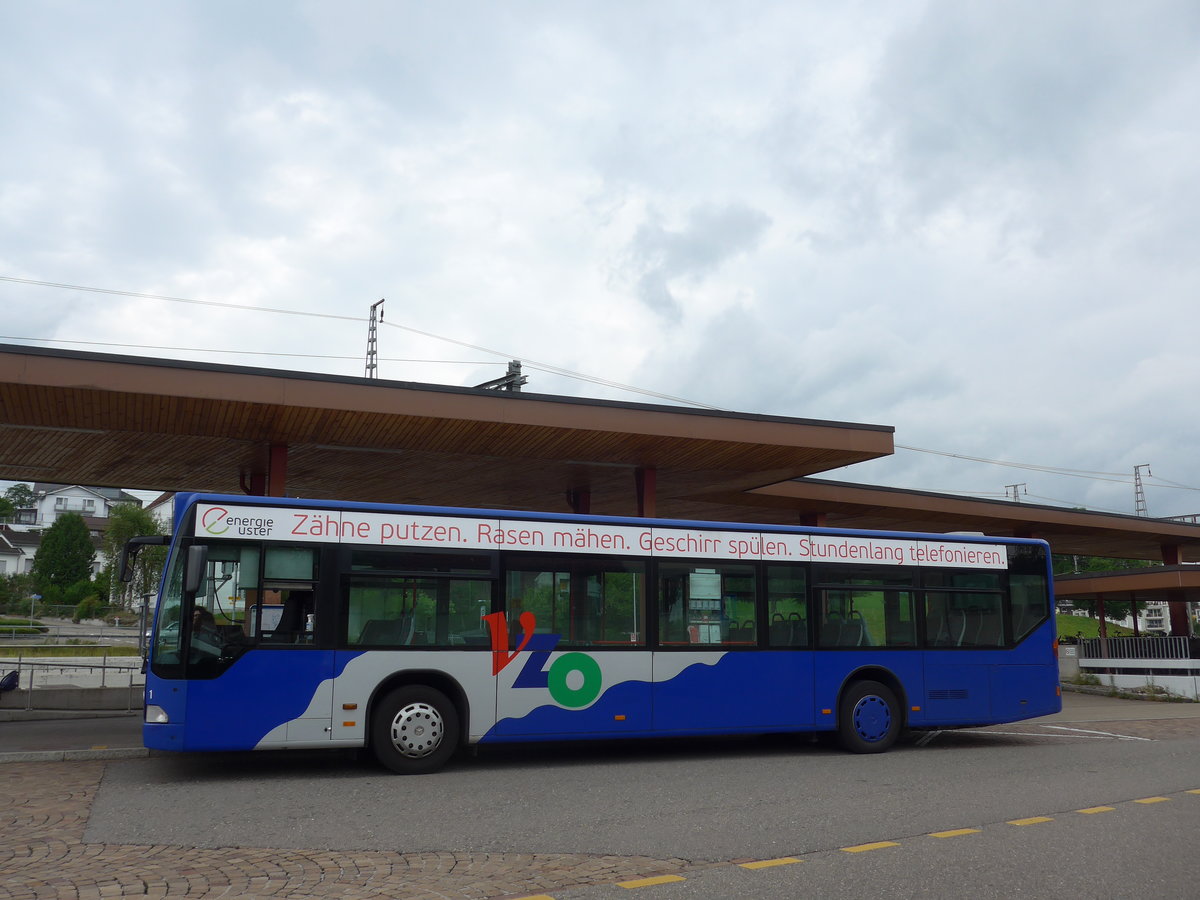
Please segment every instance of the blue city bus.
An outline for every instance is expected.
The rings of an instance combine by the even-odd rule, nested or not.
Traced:
[[[180,493],[158,601],[148,659],[143,740],[149,749],[179,751],[368,747],[388,769],[404,774],[433,772],[465,744],[789,732],[826,733],[851,752],[884,752],[902,731],[988,725],[1052,714],[1061,708],[1048,546],[1042,541],[965,535],[918,534]]]

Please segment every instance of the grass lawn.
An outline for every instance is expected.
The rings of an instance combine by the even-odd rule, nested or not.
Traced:
[[[1060,637],[1074,637],[1081,632],[1083,638],[1095,638],[1099,636],[1099,619],[1083,616],[1058,614],[1056,618],[1057,622],[1057,632]],[[1109,622],[1107,626],[1108,637],[1133,636],[1132,630]]]

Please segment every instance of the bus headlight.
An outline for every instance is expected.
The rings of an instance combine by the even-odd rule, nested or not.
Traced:
[[[155,705],[148,705],[145,709],[145,722],[152,724],[169,724],[169,717],[166,711],[162,707]]]

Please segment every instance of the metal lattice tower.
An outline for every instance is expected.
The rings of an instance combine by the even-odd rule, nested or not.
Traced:
[[[383,320],[383,305],[386,300],[382,299],[371,305],[365,366],[364,377],[369,378],[377,378],[377,322]]]
[[[1148,511],[1145,493],[1140,470],[1145,469],[1147,475],[1152,475],[1149,464],[1143,464],[1134,466],[1135,515],[1144,517],[1148,517]]]
[[[528,382],[528,377],[523,375],[521,369],[521,363],[518,359],[509,362],[506,374],[500,378],[489,381],[475,386],[477,388],[520,392],[522,385]]]

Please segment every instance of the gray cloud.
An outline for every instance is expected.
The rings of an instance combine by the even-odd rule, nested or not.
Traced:
[[[731,203],[722,206],[704,205],[691,209],[678,227],[672,228],[664,224],[661,216],[653,214],[638,227],[627,249],[624,272],[634,283],[637,296],[648,308],[670,320],[678,321],[682,314],[681,302],[669,285],[674,279],[695,283],[736,255],[748,252],[758,243],[772,221],[765,213],[738,203]]]
[[[899,443],[1114,473],[1148,461],[1167,479],[1200,487],[1196,427],[1186,405],[1200,387],[1195,348],[1200,261],[1194,247],[1200,204],[1200,14],[1191,2],[978,5],[917,0],[838,7],[772,2],[649,5],[314,2],[286,10],[226,2],[184,6],[139,1],[104,7],[69,1],[3,7],[6,52],[1,58],[0,274],[244,304],[364,316],[369,303],[386,295],[388,321],[498,350],[496,358],[393,328],[380,334],[385,377],[470,384],[498,376],[509,357],[538,360],[726,408],[896,425]],[[0,284],[0,303],[14,332],[36,337],[178,346],[183,357],[360,374],[366,326]],[[1040,476],[908,452],[842,475],[920,488],[1001,492],[1005,482],[1030,481],[1031,493],[1128,508],[1127,484]],[[629,397],[610,388],[530,369],[532,390]],[[1151,509],[1193,513],[1195,492],[1178,491]],[[304,353],[300,358],[219,355],[218,349]]]

